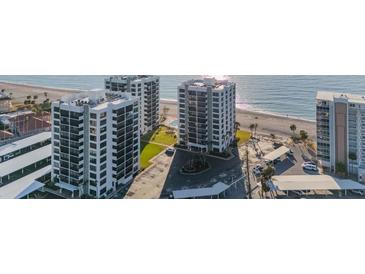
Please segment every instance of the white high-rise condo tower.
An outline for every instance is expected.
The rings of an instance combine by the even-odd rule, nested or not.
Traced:
[[[221,153],[226,151],[229,146],[235,139],[234,130],[236,118],[235,111],[235,99],[236,87],[235,83],[224,80],[217,80],[214,78],[206,78],[202,80],[192,80],[182,83],[178,88],[178,104],[179,126],[179,144],[187,148],[192,151],[209,152]]]
[[[321,161],[322,165],[335,172],[339,164],[343,164],[350,174],[357,174],[359,181],[365,182],[365,96],[343,93],[325,92],[319,91],[316,98],[317,104],[316,108],[317,132],[317,158]]]
[[[97,198],[108,197],[114,193],[121,186],[129,183],[138,172],[140,153],[139,106],[138,99],[126,93],[106,91],[91,91],[75,95],[52,103],[53,124],[52,129],[52,142],[53,146],[52,157],[52,179],[61,190],[74,196],[79,197],[84,194]]]
[[[121,76],[112,76],[106,79],[105,80],[105,88],[112,91],[117,91],[130,93],[130,94],[139,98],[140,102],[140,126],[141,134],[144,134],[158,127],[159,123],[159,76],[143,75],[139,75],[133,76],[123,75]]]

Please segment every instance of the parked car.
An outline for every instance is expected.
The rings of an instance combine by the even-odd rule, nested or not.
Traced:
[[[167,148],[165,153],[167,154],[165,155],[172,156],[174,154],[175,150],[174,148]]]
[[[257,168],[253,168],[253,170],[252,171],[255,176],[260,176],[261,174],[261,170]]]
[[[273,148],[277,149],[282,146],[284,145],[281,143],[276,142],[274,143],[273,144]]]
[[[304,196],[306,193],[304,191],[298,190],[297,191],[293,190],[292,192],[298,196]]]
[[[293,151],[290,149],[288,153],[287,152],[287,156],[293,156]]]
[[[253,168],[256,169],[257,169],[261,171],[264,169],[262,165],[258,164]]]
[[[303,163],[302,166],[303,169],[308,170],[314,171],[318,171],[318,170],[317,166],[310,163]]]
[[[363,190],[351,190],[352,193],[355,194],[362,196],[364,196],[365,195],[365,191]]]

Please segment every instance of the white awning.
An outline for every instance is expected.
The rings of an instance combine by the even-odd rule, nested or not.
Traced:
[[[200,197],[205,197],[214,196],[218,195],[223,192],[229,188],[229,186],[221,182],[219,182],[208,188],[197,188],[193,189],[179,190],[173,191],[173,197],[176,199],[197,198]]]
[[[345,180],[336,178],[326,175],[284,175],[282,176],[273,176],[272,179],[273,184],[281,191],[296,191],[303,190],[301,191],[310,190],[346,190],[365,190],[365,185],[359,183],[351,180]]]
[[[37,181],[37,179],[51,172],[51,164],[30,174],[8,184],[0,188],[0,198],[7,199],[18,199],[22,198],[36,190],[41,188],[45,185]]]
[[[279,158],[285,154],[287,154],[289,152],[289,148],[286,147],[286,146],[282,146],[268,154],[263,157],[266,160],[273,161]]]

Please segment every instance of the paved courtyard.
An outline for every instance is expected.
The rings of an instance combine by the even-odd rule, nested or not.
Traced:
[[[129,199],[156,199],[160,198],[161,194],[170,166],[171,162],[173,161],[173,157],[166,155],[165,150],[152,159],[152,165],[145,170],[135,178],[124,198]]]
[[[194,157],[195,153],[185,151],[178,149],[176,152],[165,182],[164,188],[162,194],[164,198],[169,197],[172,191],[193,188],[198,188],[209,187],[218,182],[229,184],[234,180],[242,176],[241,160],[236,156],[229,160],[225,160],[210,156],[205,156],[208,162],[210,167],[208,170],[200,174],[194,175],[189,175],[181,174],[180,170],[188,161]],[[233,188],[227,192],[226,198],[242,198],[246,197],[243,182],[238,184],[237,188]]]

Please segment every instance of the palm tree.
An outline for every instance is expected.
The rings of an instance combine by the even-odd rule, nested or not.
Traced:
[[[255,124],[253,123],[254,124],[250,124],[249,128],[251,132],[251,136],[253,136],[253,132],[255,128]]]
[[[272,177],[275,173],[275,168],[270,165],[268,165],[262,172],[261,177],[262,193],[263,191],[262,196],[265,197],[264,193],[265,193],[271,190],[270,189],[267,183]]]
[[[241,126],[239,122],[235,122],[234,124],[234,128],[235,136],[240,127]]]
[[[295,132],[297,128],[295,124],[291,124],[290,127],[290,129],[293,133],[293,137],[295,134]]]

